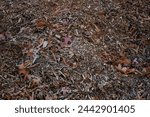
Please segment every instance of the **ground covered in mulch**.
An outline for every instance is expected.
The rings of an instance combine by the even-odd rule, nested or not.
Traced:
[[[150,99],[150,0],[1,0],[0,3],[0,99],[48,99],[87,99],[91,100],[102,99]]]

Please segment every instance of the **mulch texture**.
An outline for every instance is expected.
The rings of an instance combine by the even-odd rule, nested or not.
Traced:
[[[92,100],[101,100],[105,99],[122,100],[132,99],[137,100],[143,99],[150,100],[150,0],[1,0],[0,3],[0,99],[11,100],[59,100],[70,99],[75,100],[79,99]]]

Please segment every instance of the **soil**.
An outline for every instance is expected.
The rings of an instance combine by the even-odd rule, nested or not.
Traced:
[[[106,99],[119,100],[150,100],[150,0],[1,0],[0,3],[0,99],[9,100],[62,100],[66,99],[77,100],[102,100]]]

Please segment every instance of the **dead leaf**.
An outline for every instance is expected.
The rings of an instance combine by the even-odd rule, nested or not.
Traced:
[[[129,68],[126,70],[126,74],[133,74],[131,73],[135,74],[136,73],[136,69],[134,68]]]
[[[19,65],[18,66],[19,69],[24,69],[25,68],[25,64],[23,63]]]
[[[41,29],[45,28],[47,24],[45,20],[41,19],[37,20],[36,21],[36,27]]]
[[[26,52],[27,56],[32,57],[34,55],[34,51],[35,50],[31,49],[30,50]]]
[[[68,44],[72,42],[71,38],[69,37],[64,37],[64,44]]]
[[[122,67],[121,63],[120,65],[119,63],[118,66],[115,66],[116,69],[122,73],[127,74],[129,74],[136,73],[136,69],[127,67]]]
[[[23,74],[25,77],[29,72],[29,71],[25,69],[20,69],[19,72],[19,74]]]
[[[116,69],[122,73],[125,73],[126,71],[125,67],[123,70],[121,64],[118,64],[118,66],[115,66]]]
[[[117,62],[118,64],[127,65],[131,64],[131,60],[126,57],[124,57],[124,56],[120,58]]]
[[[66,47],[72,42],[71,37],[67,36],[62,39],[64,39],[62,45],[62,47]]]
[[[25,76],[26,77],[27,77],[29,73],[29,69],[27,67],[31,65],[31,62],[30,61],[26,61],[26,62],[19,65],[18,66],[19,74],[21,74]]]

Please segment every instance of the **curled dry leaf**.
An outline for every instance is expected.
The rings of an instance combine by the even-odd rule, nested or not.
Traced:
[[[120,65],[119,63],[118,66],[115,66],[116,69],[122,73],[127,74],[129,74],[136,73],[136,69],[127,67],[122,67],[121,63]]]

